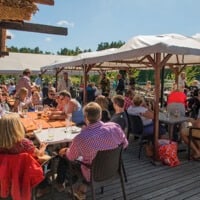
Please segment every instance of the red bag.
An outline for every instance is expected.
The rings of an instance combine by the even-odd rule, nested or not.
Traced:
[[[163,163],[172,167],[176,166],[180,164],[180,162],[177,155],[177,144],[176,142],[165,139],[161,139],[160,141],[159,139],[159,157],[160,159]]]

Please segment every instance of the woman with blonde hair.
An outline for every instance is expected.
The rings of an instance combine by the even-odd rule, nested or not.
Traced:
[[[13,111],[15,112],[19,111],[18,110],[19,105],[22,109],[26,109],[24,108],[28,109],[31,104],[31,102],[29,98],[28,97],[28,89],[27,89],[24,87],[20,88],[20,89],[16,96],[15,101],[13,108]]]
[[[0,120],[0,139],[1,137],[0,144],[0,154],[14,154],[27,153],[33,156],[40,163],[44,162],[46,158],[50,158],[49,156],[45,156],[45,148],[46,150],[47,144],[45,143],[41,143],[39,148],[36,148],[32,141],[28,140],[30,139],[25,138],[25,133],[24,128],[20,120],[18,115],[13,113],[11,114],[5,114]],[[39,197],[49,192],[48,187],[48,183],[46,179],[44,179],[39,185],[36,196]]]
[[[154,131],[154,125],[153,121],[154,117],[154,113],[144,106],[144,99],[143,97],[139,95],[135,95],[133,99],[133,105],[130,106],[127,111],[129,115],[137,115],[141,117],[144,127],[144,134],[147,135],[152,135],[153,137]],[[165,135],[166,131],[165,128],[160,125],[160,136],[161,138],[165,138],[164,133]]]
[[[34,157],[38,157],[38,158],[44,155],[44,152],[46,148],[47,144],[43,143],[40,144],[40,148],[39,149],[34,146],[33,142],[26,138],[25,137],[25,133],[24,128],[20,120],[18,115],[13,113],[11,114],[5,114],[0,120],[0,139],[1,137],[0,144],[0,153],[6,153],[13,154],[22,153],[24,152],[32,154]]]
[[[98,95],[100,96],[96,97],[95,102],[99,104],[102,109],[102,116],[101,121],[106,122],[110,121],[111,116],[109,111],[108,109],[108,105],[109,103],[106,97],[102,95]]]

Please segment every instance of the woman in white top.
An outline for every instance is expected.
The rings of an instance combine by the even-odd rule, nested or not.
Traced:
[[[154,113],[153,112],[148,110],[144,105],[144,99],[139,95],[135,95],[133,99],[133,104],[135,105],[129,106],[129,108],[127,110],[128,114],[131,115],[136,115],[140,116],[143,122],[144,128],[144,134],[147,135],[153,135],[154,133],[154,125],[153,121],[154,117]],[[164,135],[166,132],[165,127],[164,129],[161,125],[160,128],[160,136]]]

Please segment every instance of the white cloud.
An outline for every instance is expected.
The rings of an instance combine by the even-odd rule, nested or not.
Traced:
[[[15,37],[13,33],[11,31],[7,30],[6,35],[11,36],[11,40],[12,39]]]
[[[74,23],[73,22],[69,22],[65,20],[60,20],[62,21],[57,22],[57,25],[61,26],[65,26],[74,27]]]
[[[46,37],[45,40],[47,42],[51,42],[52,40],[52,38],[48,37]]]

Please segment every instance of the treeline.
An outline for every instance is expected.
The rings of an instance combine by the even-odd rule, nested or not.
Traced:
[[[48,51],[43,52],[43,51],[38,48],[40,47],[36,47],[33,49],[25,47],[19,48],[13,46],[9,47],[9,49],[10,52],[24,53],[28,53],[43,54],[53,54],[52,52],[48,52]],[[64,55],[73,56],[77,55],[81,53],[87,52],[91,52],[93,50],[89,49],[82,50],[78,47],[74,48],[76,49],[61,48],[61,50],[56,52],[59,55]],[[119,41],[117,42],[110,42],[112,43],[104,42],[100,43],[97,48],[96,51],[98,51],[111,48],[118,48],[122,46],[126,42]]]

